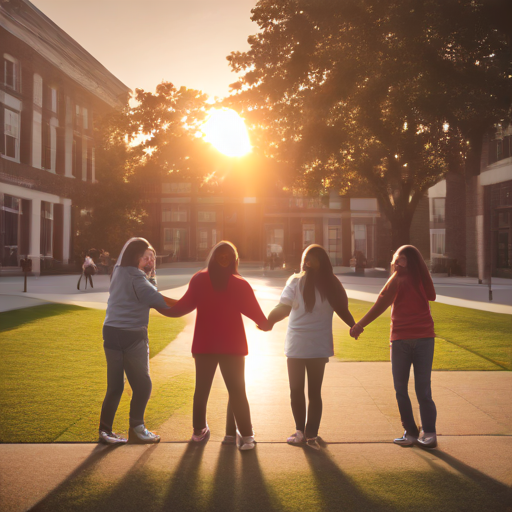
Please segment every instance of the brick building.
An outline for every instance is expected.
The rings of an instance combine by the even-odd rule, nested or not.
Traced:
[[[35,274],[55,264],[68,264],[72,255],[73,233],[73,216],[80,213],[74,211],[73,196],[78,188],[95,186],[95,146],[93,127],[95,117],[110,109],[120,107],[127,101],[130,90],[63,31],[27,0],[1,0],[0,6],[0,160],[0,268],[4,270],[19,268],[20,259],[28,255],[32,260]]]
[[[474,276],[481,282],[491,275],[495,277],[512,277],[512,127],[505,128],[499,127],[494,135],[486,137],[483,144],[479,169],[474,176],[448,174],[445,179],[429,190],[430,214],[431,259],[439,270],[450,268],[463,275]]]

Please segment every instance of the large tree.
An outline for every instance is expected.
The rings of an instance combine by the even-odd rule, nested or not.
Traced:
[[[416,206],[428,189],[442,178],[449,169],[461,173],[468,160],[478,163],[483,134],[497,122],[509,118],[512,101],[512,51],[509,26],[504,20],[511,10],[510,1],[440,0],[259,0],[251,18],[260,26],[260,32],[249,38],[250,50],[244,53],[234,52],[228,58],[233,70],[243,74],[233,87],[236,92],[229,101],[243,111],[252,126],[254,142],[273,158],[280,161],[299,185],[310,189],[333,186],[345,191],[362,182],[376,197],[392,226],[394,248],[408,242],[410,225]]]

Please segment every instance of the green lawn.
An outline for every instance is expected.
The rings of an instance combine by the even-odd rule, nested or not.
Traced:
[[[512,370],[512,315],[492,313],[436,303],[430,303],[435,324],[436,342],[434,361],[434,370]],[[346,361],[389,361],[389,351],[390,309],[368,326],[362,336],[357,341],[350,337],[347,329],[337,322],[335,326],[335,355],[340,359]],[[350,299],[349,308],[357,322],[368,311],[372,303]]]
[[[0,314],[0,348],[2,356],[0,364],[0,442],[96,441],[100,409],[106,389],[106,366],[102,343],[101,331],[105,312],[73,306],[50,304]],[[149,403],[146,416],[147,425],[154,429],[164,421],[178,408],[190,401],[193,391],[193,375],[181,375],[176,377],[153,379],[153,396]],[[168,319],[155,314],[150,317],[149,333],[151,358],[170,343],[184,327],[185,321],[181,319]],[[131,390],[126,382],[125,391],[116,416],[114,429],[120,432],[126,432],[128,425],[128,413]]]

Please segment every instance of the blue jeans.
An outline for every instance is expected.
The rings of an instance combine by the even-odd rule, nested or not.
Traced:
[[[414,370],[416,396],[419,404],[423,432],[436,433],[436,419],[437,413],[435,404],[432,398],[431,387],[431,374],[434,351],[434,338],[416,339],[396,340],[392,342],[392,372],[397,402],[403,426],[406,431],[413,435],[419,435],[418,428],[414,419],[411,403],[408,392],[408,386],[411,364]]]
[[[100,429],[110,432],[112,429],[115,415],[124,390],[124,377],[125,373],[132,390],[132,396],[130,406],[129,424],[132,428],[144,423],[144,413],[151,394],[152,384],[149,372],[149,350],[147,328],[142,328],[138,330],[125,330],[109,326],[103,326],[104,349],[107,363],[107,390],[102,407],[100,421]]]

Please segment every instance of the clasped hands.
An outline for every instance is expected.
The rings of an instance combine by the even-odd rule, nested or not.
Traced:
[[[362,327],[357,323],[350,329],[350,336],[356,339],[357,340],[360,335],[364,332],[364,328]]]

